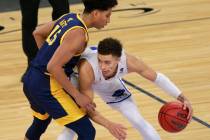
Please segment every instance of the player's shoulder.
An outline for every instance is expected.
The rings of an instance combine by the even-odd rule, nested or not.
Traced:
[[[93,70],[92,66],[88,60],[86,59],[80,59],[79,63],[78,64],[79,71],[88,74],[86,73],[90,74],[94,71]]]

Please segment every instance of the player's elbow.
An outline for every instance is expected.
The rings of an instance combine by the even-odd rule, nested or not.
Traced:
[[[32,32],[34,33],[32,33],[35,39],[37,38],[41,38],[45,39],[47,35],[45,35],[47,34],[42,31],[44,30],[41,30],[41,29],[38,25],[35,30]]]
[[[38,30],[36,29],[35,29],[32,34],[33,34],[34,38],[35,38],[40,35]]]
[[[48,63],[47,67],[47,71],[52,74],[53,74],[56,68],[57,67],[52,64],[52,63]]]

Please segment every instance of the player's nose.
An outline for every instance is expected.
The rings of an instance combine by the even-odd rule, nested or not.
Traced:
[[[102,71],[106,69],[106,66],[103,64],[101,64],[101,69]]]

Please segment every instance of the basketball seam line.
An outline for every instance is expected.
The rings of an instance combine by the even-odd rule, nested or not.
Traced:
[[[178,120],[182,121],[186,123],[189,123],[185,121],[180,119],[175,116],[173,116],[169,114],[161,112],[160,113],[166,115],[167,115],[171,117],[176,118]]]

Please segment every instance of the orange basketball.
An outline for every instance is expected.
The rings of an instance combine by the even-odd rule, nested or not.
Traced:
[[[187,116],[189,111],[188,109],[184,110],[183,109],[183,103],[179,102],[169,102],[167,103],[161,107],[161,108],[158,115],[159,124],[160,124],[162,128],[168,132],[172,132],[173,133],[182,131],[187,125],[189,121],[187,118]]]

